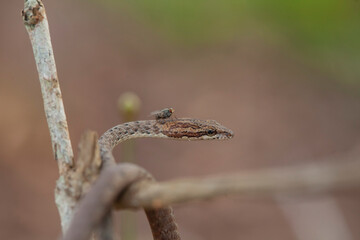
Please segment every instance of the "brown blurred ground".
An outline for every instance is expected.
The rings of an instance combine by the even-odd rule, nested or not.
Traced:
[[[215,119],[232,129],[236,135],[233,140],[224,142],[177,142],[149,139],[137,141],[137,161],[161,180],[186,176],[199,176],[268,167],[300,164],[348,151],[359,143],[360,131],[360,97],[353,91],[337,86],[333,76],[305,65],[282,49],[275,49],[256,39],[244,37],[237,44],[201,49],[180,49],[173,46],[125,13],[110,13],[94,4],[67,1],[59,2],[45,2],[47,9],[55,54],[72,141],[76,152],[76,145],[82,132],[87,129],[93,129],[101,133],[120,121],[116,108],[116,101],[121,92],[132,91],[137,93],[144,103],[140,118],[146,118],[149,112],[168,106],[175,107],[177,116]],[[5,10],[0,16],[0,133],[0,239],[55,239],[60,232],[59,219],[53,196],[55,182],[58,176],[56,163],[52,157],[50,140],[43,109],[36,69],[29,40],[21,20],[22,1],[7,1]],[[269,199],[226,198],[203,203],[188,204],[176,207],[176,214],[184,239],[296,239],[275,201]],[[342,192],[336,194],[338,202],[352,231],[353,239],[360,239],[360,218],[359,193]],[[149,239],[150,233],[143,214],[139,213],[139,234],[142,239]],[[118,157],[121,150],[115,150]]]

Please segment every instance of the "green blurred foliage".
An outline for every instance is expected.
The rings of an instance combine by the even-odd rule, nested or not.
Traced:
[[[144,14],[149,21],[163,29],[169,38],[180,43],[193,45],[200,44],[212,43],[229,39],[235,34],[242,25],[246,18],[245,5],[244,1],[239,1],[229,0],[220,2],[215,0],[159,0],[153,1],[139,0],[135,0],[130,2],[133,6]]]
[[[133,0],[129,1],[113,0],[105,0],[112,6],[116,5],[128,8],[141,19],[175,43],[187,46],[202,46],[232,42],[239,38],[252,34],[257,31],[271,34],[261,34],[262,41],[274,44],[273,40],[277,39],[276,44],[283,44],[297,50],[309,64],[325,68],[343,77],[344,81],[359,83],[360,71],[360,0],[252,0],[224,0],[220,1],[210,0]]]
[[[344,82],[359,84],[360,70],[360,2],[355,0],[299,0],[293,1],[279,0],[273,1],[260,0],[252,2],[252,6],[255,10],[256,15],[261,24],[268,24],[278,34],[285,36],[286,41],[292,46],[300,50],[309,62],[316,66],[323,67],[341,76]]]

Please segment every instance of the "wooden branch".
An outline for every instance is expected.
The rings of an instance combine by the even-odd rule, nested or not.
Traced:
[[[132,164],[128,163],[122,163],[109,168],[105,168],[102,172],[92,188],[81,202],[71,222],[70,226],[63,239],[66,240],[88,240],[92,233],[105,219],[108,215],[116,199],[126,188],[130,184],[140,179],[145,179],[152,180],[151,176],[143,169]]]
[[[46,117],[50,133],[54,157],[58,164],[59,168],[60,177],[57,183],[55,198],[60,215],[63,232],[66,229],[73,214],[74,207],[77,200],[73,196],[69,196],[67,193],[72,191],[72,187],[67,180],[69,176],[68,173],[73,165],[73,152],[69,135],[68,127],[56,68],[49,30],[48,22],[44,6],[41,0],[25,0],[22,14],[25,26],[30,38],[40,81],[41,89]]]
[[[321,193],[327,191],[339,189],[360,188],[360,161],[348,162],[313,164],[304,166],[252,171],[235,174],[214,176],[200,179],[196,178],[180,179],[161,183],[155,182],[139,182],[131,185],[116,205],[117,208],[157,208],[178,203],[182,203],[197,200],[204,200],[226,195],[270,195],[283,193],[286,194],[298,194]]]
[[[40,0],[25,0],[25,6],[22,13],[25,26],[29,35],[33,50],[39,77],[47,121],[50,132],[55,161],[57,160],[60,168],[60,172],[73,165],[73,155],[64,108],[57,73],[50,36],[48,23],[44,6]]]
[[[72,219],[74,212],[79,200],[87,193],[99,175],[101,163],[99,147],[97,143],[98,137],[96,133],[92,131],[86,131],[81,138],[79,146],[79,155],[74,168],[70,169],[58,179],[55,191],[55,199],[60,213],[63,233],[65,233]]]
[[[223,175],[198,179],[182,179],[161,183],[154,182],[151,177],[144,169],[132,164],[119,164],[104,170],[93,187],[81,203],[69,229],[65,236],[64,240],[84,240],[88,238],[93,230],[100,225],[116,202],[115,207],[120,208],[145,208],[148,217],[152,218],[152,209],[156,208],[166,212],[172,209],[164,207],[170,204],[186,202],[196,200],[204,200],[226,195],[264,195],[304,193],[309,194],[320,193],[331,190],[356,188],[360,188],[360,161],[352,162],[313,164],[304,166],[281,168],[240,173],[231,175]]]
[[[111,225],[112,218],[110,217],[111,211],[115,201],[122,196],[129,186],[136,182],[154,182],[153,177],[144,169],[134,164],[128,163],[120,163],[103,169],[98,179],[91,189],[80,203],[68,230],[64,236],[63,240],[85,240],[89,238],[92,232],[96,229],[100,230],[100,235],[96,235],[101,239],[112,239]],[[154,240],[167,239],[181,239],[174,219],[171,207],[163,207],[155,211],[152,209],[145,210],[152,231],[154,236]]]

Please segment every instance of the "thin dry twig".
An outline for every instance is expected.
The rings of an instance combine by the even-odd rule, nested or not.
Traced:
[[[50,36],[48,23],[44,6],[40,0],[25,0],[25,6],[22,13],[25,26],[29,35],[33,50],[39,77],[47,121],[50,132],[54,156],[54,157],[58,162],[60,170],[64,170],[73,165],[73,153],[64,108],[55,62]]]
[[[66,118],[54,57],[49,30],[48,22],[44,6],[41,0],[25,0],[22,14],[25,26],[30,38],[38,72],[46,117],[50,133],[54,157],[58,164],[59,168],[60,177],[57,183],[56,194],[56,201],[60,216],[63,232],[66,229],[72,216],[76,200],[72,196],[68,196],[67,193],[71,187],[65,179],[69,170],[73,165],[73,153]]]
[[[171,208],[163,208],[170,204],[186,202],[196,200],[204,200],[226,195],[250,195],[254,194],[261,195],[288,194],[300,193],[312,194],[339,189],[360,188],[360,177],[358,173],[360,169],[360,164],[357,160],[352,162],[336,163],[314,164],[305,166],[260,170],[229,175],[223,175],[199,179],[181,179],[160,183],[153,182],[151,177],[144,169],[131,164],[119,164],[102,172],[97,182],[82,202],[66,236],[64,240],[86,239],[101,222],[111,209],[116,199],[116,208],[146,208],[147,217],[152,219],[152,209],[156,208],[171,212]]]
[[[304,194],[309,193],[321,193],[327,191],[339,189],[356,188],[360,187],[360,161],[353,161],[351,162],[328,163],[322,164],[312,164],[303,166],[271,169],[225,175],[214,176],[200,179],[196,178],[180,179],[161,183],[153,182],[140,182],[131,185],[117,204],[117,208],[157,208],[178,203],[182,203],[197,200],[204,200],[226,195],[270,195],[283,193],[288,194],[300,193]]]

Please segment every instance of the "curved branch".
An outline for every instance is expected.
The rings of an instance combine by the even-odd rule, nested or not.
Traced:
[[[356,161],[349,162],[318,164],[312,164],[304,166],[281,168],[239,173],[230,175],[222,175],[204,178],[201,179],[197,178],[179,179],[161,183],[153,182],[140,182],[131,185],[117,204],[116,208],[157,208],[178,203],[182,203],[197,200],[204,200],[226,195],[270,195],[282,193],[290,194],[299,193],[319,193],[327,191],[339,189],[356,188],[360,188],[360,162]]]
[[[140,178],[146,177],[143,169],[130,164],[120,164],[110,168],[104,169],[90,191],[87,194],[81,202],[64,236],[63,240],[85,240],[90,238],[91,234],[100,224],[110,212],[114,201],[122,190],[124,190],[126,186]]]
[[[63,240],[85,240],[89,238],[94,230],[104,221],[108,221],[110,211],[113,206],[115,201],[122,196],[129,186],[135,182],[151,182],[155,180],[152,177],[147,171],[136,165],[128,163],[120,163],[109,168],[105,168],[102,172],[92,188],[87,194],[81,202],[72,220],[68,230],[65,234]],[[166,239],[180,239],[175,222],[173,218],[172,209],[168,206],[156,211],[152,210],[145,210],[148,218],[151,223],[151,228],[154,232],[155,240]],[[173,235],[169,236],[169,232],[173,232]],[[161,228],[161,231],[156,230]],[[161,221],[156,220],[161,219]]]
[[[78,240],[87,239],[91,233],[101,222],[113,206],[114,201],[118,200],[116,208],[146,208],[147,216],[151,218],[154,213],[151,209],[163,209],[164,213],[170,209],[163,208],[171,204],[199,200],[203,200],[231,194],[248,195],[256,194],[263,195],[305,193],[320,193],[331,190],[353,188],[359,188],[360,184],[360,161],[340,163],[312,164],[305,166],[260,170],[229,175],[223,175],[198,179],[181,179],[160,183],[153,182],[151,177],[144,169],[132,164],[120,164],[104,170],[96,183],[81,203],[68,232],[65,236],[64,240]]]

